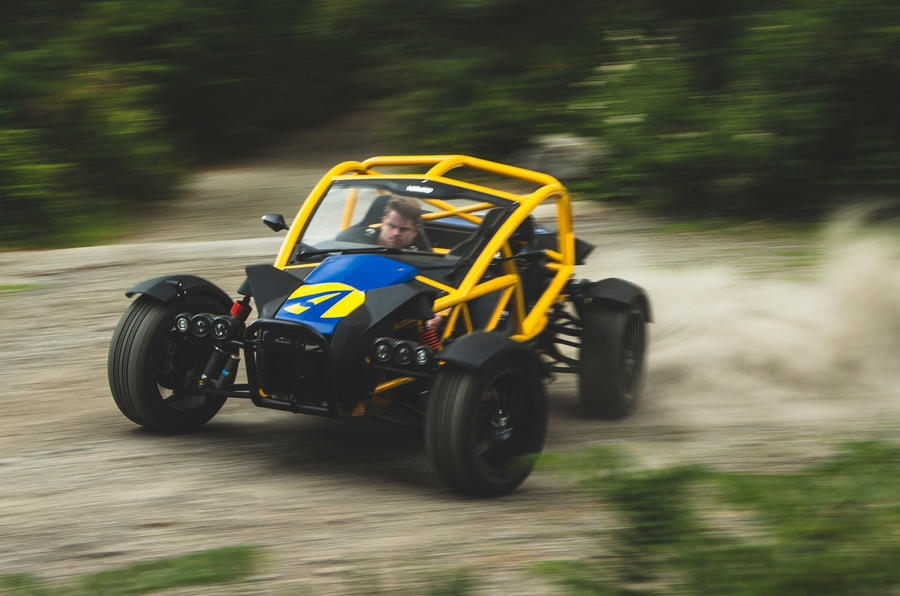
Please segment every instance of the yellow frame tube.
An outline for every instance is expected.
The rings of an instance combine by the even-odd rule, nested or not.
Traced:
[[[464,181],[446,177],[430,176],[423,174],[395,174],[363,173],[359,175],[340,175],[333,178],[335,180],[351,180],[363,177],[368,180],[389,179],[397,180],[399,179],[420,182],[424,179],[435,182],[441,182],[462,188],[479,192],[506,199],[518,203],[520,203],[532,193],[521,195]]]
[[[434,304],[434,310],[437,311],[443,310],[499,290],[517,286],[519,281],[516,275],[505,275],[500,277],[488,280],[476,286],[468,292],[463,292],[458,289],[454,290],[450,295],[437,299]]]
[[[416,280],[431,286],[448,293],[455,292],[457,289],[450,286],[436,281],[418,274],[415,278]]]
[[[493,330],[496,326],[502,313],[506,306],[516,287],[517,286],[511,286],[505,289],[498,300],[497,304],[485,328],[486,331]]]
[[[486,202],[462,207],[454,207],[450,204],[450,208],[440,212],[426,213],[422,215],[422,220],[441,219],[447,217],[451,217],[455,215],[469,214],[476,211],[488,209],[496,205]],[[447,203],[433,199],[425,199],[426,202],[438,207],[445,208],[439,204],[448,205]],[[481,223],[479,219],[474,223]]]
[[[455,209],[454,205],[438,199],[426,199],[427,202],[446,211],[451,211]],[[470,213],[459,212],[458,216],[476,224],[482,220],[476,216],[469,214]]]
[[[342,231],[348,228],[351,224],[357,201],[358,193],[358,188],[351,188],[349,191],[341,221],[340,230]]]
[[[379,384],[373,389],[373,394],[377,394],[385,392],[402,385],[407,384],[415,380],[413,377],[399,377]]]
[[[335,176],[340,176],[352,171],[361,172],[365,171],[365,167],[360,162],[349,161],[334,165],[316,185],[302,204],[290,227],[275,261],[274,266],[283,269],[286,265],[300,235],[304,231],[310,216],[316,207],[321,197],[332,181]]]

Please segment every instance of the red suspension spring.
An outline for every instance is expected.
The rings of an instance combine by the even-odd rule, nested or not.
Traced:
[[[422,343],[434,351],[440,350],[441,344],[437,330],[432,328],[432,330],[426,327],[421,331]]]

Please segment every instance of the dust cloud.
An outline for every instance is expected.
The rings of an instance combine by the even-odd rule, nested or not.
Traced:
[[[764,424],[768,417],[835,418],[897,413],[900,402],[900,238],[894,233],[862,226],[860,214],[844,214],[823,230],[813,276],[787,271],[768,276],[751,275],[734,266],[693,266],[662,270],[658,268],[631,271],[628,276],[647,288],[655,307],[645,406],[662,405],[669,415],[716,420],[731,417]]]

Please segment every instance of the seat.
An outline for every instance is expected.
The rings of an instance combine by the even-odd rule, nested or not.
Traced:
[[[487,211],[475,231],[472,235],[455,246],[450,250],[449,254],[456,256],[469,257],[473,256],[489,241],[505,219],[509,213],[509,209],[504,207],[494,207]]]

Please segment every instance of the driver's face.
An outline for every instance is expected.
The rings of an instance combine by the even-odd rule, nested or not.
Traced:
[[[395,211],[390,210],[382,219],[379,236],[379,244],[385,246],[399,248],[405,248],[409,246],[418,234],[419,228],[409,219],[401,215]]]

